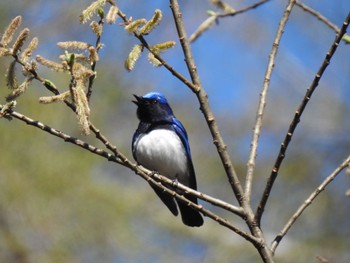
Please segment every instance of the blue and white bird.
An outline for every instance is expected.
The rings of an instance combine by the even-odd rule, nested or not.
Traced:
[[[150,92],[142,97],[135,95],[136,101],[132,101],[138,106],[137,115],[140,121],[132,141],[132,152],[135,160],[140,164],[150,170],[156,171],[172,180],[177,181],[195,190],[197,189],[195,174],[192,162],[189,144],[187,134],[185,129],[179,120],[174,116],[173,112],[166,99],[163,95],[157,92]],[[178,201],[175,198],[152,186],[157,195],[176,217],[179,213],[175,202],[176,200],[181,213],[182,220],[185,225],[193,227],[200,227],[203,223],[203,219],[199,212],[193,209],[186,204]],[[183,195],[188,199],[197,204],[197,197],[184,194],[184,192],[177,189],[177,193]]]

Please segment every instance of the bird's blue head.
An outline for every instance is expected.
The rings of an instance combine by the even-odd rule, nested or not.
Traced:
[[[153,123],[151,122],[167,121],[171,121],[173,117],[173,113],[166,99],[163,94],[156,92],[150,92],[143,96],[143,97],[135,95],[133,96],[137,99],[133,102],[138,106],[137,115],[140,121]]]

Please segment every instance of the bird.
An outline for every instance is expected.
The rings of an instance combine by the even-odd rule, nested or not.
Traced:
[[[194,168],[193,166],[187,132],[182,124],[175,116],[164,95],[158,92],[150,92],[141,97],[134,94],[135,100],[131,101],[137,105],[137,116],[140,122],[132,138],[132,154],[137,163],[152,171],[157,172],[176,182],[178,182],[197,191],[197,186]],[[174,197],[164,192],[155,186],[151,185],[154,191],[175,217],[178,215],[177,205],[180,211],[182,222],[186,225],[192,227],[199,227],[203,225],[203,219],[200,213],[184,203],[175,199]],[[178,194],[182,195],[192,202],[198,204],[196,197],[188,194],[178,189],[174,189]]]

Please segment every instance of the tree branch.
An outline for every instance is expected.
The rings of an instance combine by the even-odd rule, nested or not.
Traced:
[[[197,95],[198,100],[200,103],[200,107],[204,115],[211,133],[219,155],[223,164],[232,189],[240,205],[243,209],[246,215],[245,220],[252,234],[260,240],[259,244],[253,243],[264,262],[274,262],[273,256],[269,247],[268,247],[262,231],[256,224],[254,214],[249,203],[247,201],[241,184],[236,173],[227,150],[215,120],[208,101],[208,96],[202,86],[192,54],[190,45],[187,38],[178,2],[177,0],[170,0],[171,5],[170,5],[178,33],[178,35],[183,51],[185,57],[185,61],[192,80],[197,89],[192,91]]]
[[[213,22],[218,20],[220,18],[227,17],[231,16],[230,17],[249,11],[249,10],[254,9],[265,3],[269,1],[270,0],[261,0],[251,5],[236,11],[222,13],[220,14],[217,13],[213,14],[205,20],[189,38],[189,42],[193,42],[206,31],[212,26]]]
[[[170,6],[172,11],[178,34],[179,39],[183,50],[187,67],[195,88],[191,90],[197,95],[197,98],[200,104],[200,108],[206,120],[211,133],[213,138],[213,140],[218,152],[225,169],[229,182],[240,205],[242,206],[243,200],[243,191],[242,187],[232,163],[225,144],[222,137],[213,114],[208,101],[208,96],[202,86],[192,54],[190,45],[188,41],[182,19],[182,15],[179,8],[178,1],[176,0],[170,0]]]
[[[318,12],[300,1],[297,0],[296,3],[296,5],[305,11],[316,17],[316,18],[322,22],[337,33],[341,32],[340,31],[340,28],[339,28],[325,17]]]
[[[171,180],[164,176],[158,175],[153,175],[158,179],[167,185],[171,185],[173,188],[177,188],[186,192],[200,199],[208,202],[214,205],[222,208],[233,213],[242,217],[245,215],[242,208],[234,206],[219,199],[214,198],[201,192],[192,189],[178,182],[176,184]],[[111,150],[114,155],[125,163],[129,163],[128,159],[124,155],[120,153],[116,146],[112,145],[108,140],[94,125],[90,123],[90,129],[101,142],[105,145],[107,149]]]
[[[98,55],[98,53],[102,45],[101,42],[102,32],[104,23],[104,19],[102,18],[101,17],[97,25],[101,27],[101,33],[98,35],[97,36],[95,46],[96,51]],[[87,95],[88,102],[90,99],[92,94],[93,84],[96,77],[95,75],[94,75],[89,78],[89,82],[86,97]],[[95,72],[97,63],[96,61],[93,61],[91,65],[91,69],[94,73]]]
[[[157,60],[174,76],[183,83],[191,89],[195,89],[196,88],[193,83],[182,75],[171,66],[158,54],[151,49],[150,46],[146,40],[143,36],[137,33],[134,33],[134,35],[150,53],[152,53]],[[119,9],[118,12],[119,18],[120,16],[126,25],[130,23],[125,14]]]
[[[350,11],[346,18],[340,31],[337,35],[329,50],[326,55],[326,56],[315,77],[311,85],[307,90],[305,95],[301,103],[296,111],[288,130],[284,140],[281,145],[280,150],[269,178],[268,178],[266,186],[262,197],[259,205],[256,212],[256,217],[258,222],[260,222],[266,203],[270,195],[271,190],[273,186],[274,182],[278,175],[280,167],[285,157],[286,152],[295,130],[297,126],[300,121],[301,116],[305,109],[313,93],[316,89],[322,76],[330,62],[330,61],[336,50],[344,34],[345,34],[350,21]]]
[[[274,253],[282,238],[284,237],[295,222],[301,215],[304,211],[313,201],[326,187],[329,183],[331,183],[340,172],[350,164],[350,155],[323,181],[318,187],[317,187],[297,210],[288,221],[281,231],[280,232],[276,237],[272,243],[272,244],[271,248]]]
[[[197,197],[202,200],[207,202],[243,217],[244,213],[242,209],[210,196],[190,188],[179,183],[173,184],[175,182],[162,175],[155,174],[151,171],[130,161],[121,153],[119,151],[116,146],[111,145],[105,137],[91,124],[92,129],[96,135],[96,137],[103,141],[108,149],[112,150],[113,154],[111,154],[84,141],[73,137],[40,122],[32,119],[22,114],[11,109],[14,105],[10,103],[10,106],[0,105],[1,117],[8,115],[24,122],[29,125],[40,129],[48,133],[65,141],[87,150],[108,160],[122,165],[133,170],[133,171],[151,184],[157,187],[199,211],[223,225],[227,227],[248,240],[255,243],[260,242],[258,239],[234,226],[224,219],[199,205],[191,202],[191,201],[160,183],[161,182],[174,188],[178,188],[189,194]]]
[[[256,161],[257,150],[258,146],[259,136],[260,136],[267,96],[270,83],[270,81],[274,66],[276,57],[281,39],[292,9],[295,3],[295,0],[290,0],[285,8],[284,13],[281,19],[275,36],[270,54],[267,68],[265,74],[262,90],[260,94],[260,98],[257,111],[255,124],[252,137],[251,144],[249,159],[247,163],[247,171],[245,185],[245,195],[249,203],[250,202],[251,196],[252,184]]]

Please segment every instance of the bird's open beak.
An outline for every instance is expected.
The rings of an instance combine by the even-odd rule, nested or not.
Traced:
[[[133,95],[136,99],[136,100],[131,101],[136,104],[138,107],[141,101],[142,101],[142,97],[140,96],[138,96],[134,94]]]

